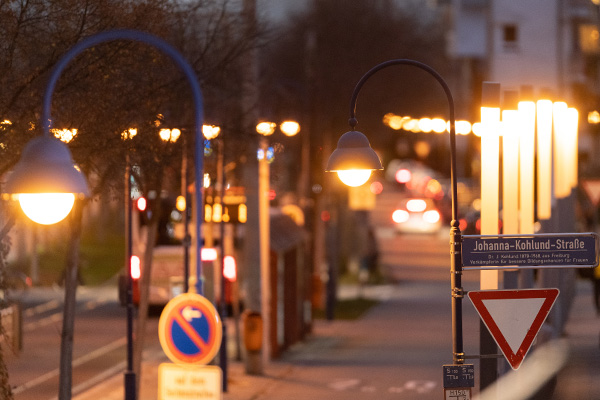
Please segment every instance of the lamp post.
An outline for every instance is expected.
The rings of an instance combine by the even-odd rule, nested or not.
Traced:
[[[201,218],[202,202],[201,181],[203,174],[203,142],[202,137],[203,103],[201,91],[194,69],[177,50],[160,38],[144,32],[133,30],[112,30],[93,35],[76,44],[60,59],[53,69],[44,95],[42,116],[43,136],[34,139],[26,145],[20,160],[6,185],[8,193],[19,194],[64,193],[69,193],[79,197],[90,197],[90,192],[83,174],[75,167],[67,146],[51,136],[50,131],[52,120],[50,115],[52,94],[60,76],[71,60],[86,49],[108,41],[121,40],[129,40],[141,42],[155,47],[171,57],[187,78],[192,92],[195,109],[195,193],[196,219],[195,223],[196,243],[196,291],[202,295],[201,266]],[[61,353],[61,373],[59,391],[59,400],[71,399],[71,374],[72,346],[66,346],[71,349],[65,354]],[[128,354],[127,370],[125,374],[125,400],[133,400],[137,398],[135,377],[131,354]],[[73,321],[63,324],[62,341],[72,341]],[[75,290],[67,282],[65,293],[65,307],[75,302]],[[133,335],[128,328],[128,353],[130,353]],[[127,319],[129,327],[133,318],[132,308],[128,307]],[[128,277],[128,303],[131,304],[131,279]]]
[[[258,228],[260,239],[260,288],[260,305],[263,328],[262,333],[262,356],[261,361],[265,366],[270,357],[270,347],[269,343],[271,324],[271,302],[270,289],[271,285],[270,276],[270,219],[269,208],[270,172],[268,156],[269,150],[267,137],[273,135],[277,128],[277,123],[263,120],[256,125],[256,132],[260,135],[258,157]],[[300,131],[300,125],[294,121],[284,121],[278,128],[287,136],[293,136]],[[261,370],[258,354],[249,351],[247,358],[249,368],[246,370],[252,372]]]
[[[226,287],[225,278],[225,221],[223,215],[225,208],[225,198],[226,180],[224,168],[224,135],[220,135],[221,131],[220,127],[213,125],[204,125],[203,129],[203,133],[206,140],[215,140],[217,152],[217,165],[216,190],[213,197],[220,197],[220,204],[214,203],[213,207],[220,205],[221,209],[218,216],[219,230],[219,252],[220,256],[218,257],[219,273],[214,275],[215,281],[219,286],[219,294],[218,299],[221,316],[223,320],[227,317],[227,306],[225,296]],[[222,371],[222,388],[224,392],[228,392],[228,376],[227,323],[222,324],[222,335],[221,346],[219,352],[219,360]],[[214,220],[214,213],[212,213],[211,222]]]
[[[447,83],[434,69],[423,63],[408,59],[395,59],[378,64],[366,73],[358,82],[353,92],[350,103],[350,116],[349,123],[351,130],[340,137],[337,147],[329,158],[326,171],[338,171],[354,170],[363,175],[364,182],[369,179],[364,177],[373,170],[383,169],[380,159],[370,146],[368,139],[363,133],[354,130],[358,122],[355,116],[357,98],[361,88],[372,75],[385,68],[397,65],[410,65],[423,70],[433,76],[442,87],[446,95],[449,109],[451,196],[451,216],[450,243],[451,287],[452,319],[453,363],[463,365],[465,358],[463,347],[462,316],[462,299],[464,295],[462,284],[461,233],[459,229],[457,195],[455,121],[454,101]]]

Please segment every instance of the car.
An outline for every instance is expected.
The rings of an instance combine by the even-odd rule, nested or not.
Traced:
[[[442,221],[441,214],[434,201],[428,198],[408,198],[401,201],[399,205],[392,214],[392,219],[395,224],[396,231],[400,233],[438,233],[442,225]]]

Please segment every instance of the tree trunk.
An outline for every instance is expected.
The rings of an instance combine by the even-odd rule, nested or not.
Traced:
[[[2,347],[0,345],[0,399],[7,400],[13,400],[14,398],[10,384],[8,371],[4,360]],[[0,285],[4,291],[6,288],[5,273],[6,269],[6,262],[5,258],[8,251],[8,247],[4,248],[5,244],[3,242],[6,235],[10,229],[14,224],[14,218],[10,218],[0,233],[0,246],[4,247],[0,251],[0,271],[2,271],[2,281]],[[0,318],[0,334],[5,337],[6,333],[2,327]]]
[[[76,294],[78,279],[79,249],[81,236],[82,214],[83,205],[81,201],[76,201],[73,209],[69,218],[71,232],[70,233],[67,256],[64,287],[65,292],[64,305],[63,325],[61,337],[60,367],[59,372],[59,400],[70,400],[72,396],[72,368],[73,346]]]
[[[158,222],[161,211],[160,200],[156,203],[149,226],[144,254],[144,262],[142,268],[142,272],[139,283],[140,295],[138,310],[138,315],[134,338],[133,368],[136,378],[136,394],[140,394],[141,369],[147,318],[149,307],[149,293],[151,280],[152,262],[154,246],[157,238]]]

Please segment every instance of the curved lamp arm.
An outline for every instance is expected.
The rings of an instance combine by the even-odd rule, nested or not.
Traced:
[[[58,80],[63,71],[72,59],[85,50],[96,45],[109,41],[118,40],[131,40],[148,44],[159,49],[173,60],[185,75],[191,88],[195,107],[195,174],[196,178],[195,191],[195,206],[197,210],[202,210],[203,203],[201,185],[203,174],[203,137],[202,133],[203,117],[203,102],[202,93],[194,70],[182,55],[173,47],[161,38],[145,32],[123,29],[125,30],[114,30],[98,33],[83,40],[72,47],[68,52],[64,54],[55,66],[49,79],[44,96],[42,117],[43,131],[45,137],[50,138],[50,129],[52,124],[51,113],[51,104],[52,96]],[[197,243],[196,250],[196,257],[197,291],[202,295],[201,272],[201,218],[197,218],[195,229]]]
[[[358,95],[362,87],[370,77],[379,71],[385,68],[396,65],[410,65],[421,69],[427,72],[435,78],[442,87],[446,95],[449,108],[450,136],[451,166],[450,170],[452,191],[452,225],[458,226],[457,197],[456,159],[455,111],[454,100],[448,85],[439,73],[429,66],[421,62],[409,59],[393,59],[379,64],[374,67],[364,74],[355,87],[351,97],[350,106],[350,115],[349,124],[353,131],[358,123],[356,116],[356,107]]]
[[[455,110],[453,98],[447,83],[433,68],[423,63],[408,59],[393,59],[377,65],[364,74],[355,87],[350,102],[350,115],[349,124],[352,130],[341,137],[350,138],[358,137],[362,140],[366,140],[366,136],[354,130],[358,122],[356,118],[356,106],[358,94],[365,83],[372,75],[385,68],[396,65],[410,65],[422,69],[435,78],[442,87],[447,97],[449,109],[451,165],[450,169],[451,177],[451,183],[452,219],[450,233],[451,240],[450,245],[452,320],[453,357],[454,364],[463,364],[465,359],[463,348],[462,315],[462,298],[464,294],[462,287],[462,277],[461,234],[458,219],[456,160]],[[361,143],[353,143],[347,144],[347,138],[344,144],[352,151],[354,147],[365,146]],[[342,138],[338,144],[339,149]]]

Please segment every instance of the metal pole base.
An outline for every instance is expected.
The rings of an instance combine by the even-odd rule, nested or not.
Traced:
[[[137,400],[136,389],[136,374],[132,371],[126,371],[124,375],[125,396],[125,400]]]

